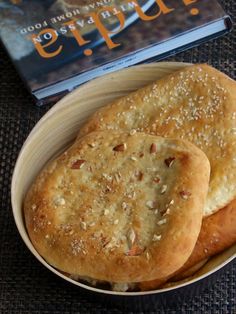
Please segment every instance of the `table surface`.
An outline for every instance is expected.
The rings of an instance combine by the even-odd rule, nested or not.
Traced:
[[[0,303],[0,313],[31,313],[64,313],[124,313],[122,309],[108,307],[100,301],[94,301],[78,288],[58,278],[39,263],[26,247],[20,237],[15,226],[11,210],[10,195],[10,181],[15,162],[21,147],[29,133],[39,119],[49,110],[50,106],[40,108],[36,107],[5,52],[0,47],[0,182]],[[157,306],[147,312],[141,309],[137,311],[128,310],[126,313],[236,313],[236,265],[234,264],[227,270],[212,288],[173,309],[161,309]],[[230,34],[169,58],[168,60],[198,63],[207,62],[235,79],[236,30],[234,29]],[[236,0],[226,0],[222,2],[225,9],[236,21]]]

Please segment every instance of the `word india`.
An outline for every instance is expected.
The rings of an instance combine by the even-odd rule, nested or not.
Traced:
[[[79,47],[83,47],[85,48],[83,52],[85,56],[89,56],[93,54],[92,49],[87,49],[85,45],[91,44],[91,40],[85,39],[79,28],[85,27],[85,23],[90,24],[94,24],[95,29],[97,29],[109,49],[114,49],[122,44],[113,41],[113,36],[122,31],[125,27],[125,22],[124,5],[122,6],[123,10],[119,8],[110,6],[105,6],[95,12],[90,12],[86,20],[80,20],[72,19],[62,24],[62,26],[60,30],[52,28],[46,28],[42,30],[37,34],[30,35],[30,39],[32,40],[39,55],[44,58],[52,58],[58,55],[62,52],[64,47],[60,41],[60,34],[70,32],[70,36],[74,37]],[[133,9],[142,21],[151,21],[158,18],[162,15],[168,15],[176,9],[166,5],[164,0],[155,0],[155,4],[157,7],[157,12],[153,15],[147,15],[142,9],[137,0],[133,0],[131,1],[127,1],[126,5]],[[105,26],[104,19],[111,17],[112,15],[117,21],[118,26],[114,30],[110,30]],[[179,0],[180,4],[187,6],[197,2],[199,0]],[[191,7],[190,14],[195,15],[199,14],[199,10]]]

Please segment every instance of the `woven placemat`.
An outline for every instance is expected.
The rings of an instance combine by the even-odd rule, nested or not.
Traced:
[[[13,168],[20,149],[30,131],[38,120],[46,113],[50,106],[39,108],[34,105],[32,100],[22,83],[5,52],[1,50],[0,55],[0,185],[0,306],[0,314],[14,313],[19,314],[24,313],[56,313],[125,313],[122,309],[114,307],[109,307],[98,301],[94,301],[78,288],[58,278],[40,264],[27,249],[17,232],[11,212],[10,195],[10,184]],[[236,267],[234,263],[221,277],[212,288],[173,309],[161,309],[157,306],[145,313],[236,313]],[[231,34],[202,45],[198,47],[179,54],[167,60],[171,60],[198,63],[206,62],[221,70],[236,79],[235,63],[236,43],[236,29]],[[234,18],[236,17],[236,0],[224,0],[223,4],[226,11]],[[126,313],[144,313],[143,309],[133,311],[129,309]]]

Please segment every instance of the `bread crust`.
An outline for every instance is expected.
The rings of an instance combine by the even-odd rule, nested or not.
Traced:
[[[233,245],[236,241],[236,200],[233,200],[230,204],[216,213],[208,217],[204,218],[199,236],[197,242],[191,255],[187,262],[174,274],[167,278],[163,278],[162,280],[157,279],[157,280],[149,282],[144,282],[139,284],[139,288],[142,290],[150,290],[158,288],[170,279],[172,281],[176,281],[183,280],[191,274],[187,271],[196,265],[200,264],[211,257],[223,251]]]
[[[211,174],[209,191],[204,212],[204,216],[210,215],[227,205],[236,197],[235,183],[236,179],[236,160],[235,156],[236,146],[236,83],[224,74],[206,64],[190,66],[165,77],[154,83],[116,101],[110,105],[98,110],[79,132],[79,137],[94,130],[105,129],[135,130],[166,137],[183,138],[193,143],[205,152],[211,164]]]
[[[27,195],[24,204],[26,226],[31,240],[37,251],[44,257],[47,262],[62,271],[72,274],[112,282],[140,282],[169,276],[183,265],[191,254],[200,231],[202,219],[202,211],[207,194],[210,168],[209,162],[204,153],[189,142],[173,139],[166,139],[140,133],[133,134],[105,131],[91,133],[75,142],[73,146],[46,167],[37,178]]]

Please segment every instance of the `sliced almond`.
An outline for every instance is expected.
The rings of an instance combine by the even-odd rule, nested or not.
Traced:
[[[164,161],[166,165],[166,166],[170,168],[173,164],[176,158],[174,157],[170,157],[166,159],[164,160],[166,161]]]
[[[87,228],[87,224],[83,221],[81,221],[80,225],[83,230],[86,230]]]
[[[88,143],[88,146],[92,148],[94,148],[95,147],[95,143]]]
[[[127,203],[123,202],[122,203],[121,207],[122,205],[122,209],[126,210],[128,207]]]
[[[129,248],[133,248],[132,247],[136,239],[136,234],[133,228],[129,229],[127,236],[129,247]]]
[[[139,171],[135,172],[135,174],[136,178],[137,176],[138,181],[142,181],[143,179],[143,178],[144,175],[142,171]]]
[[[149,252],[146,252],[146,256],[147,260],[150,260],[150,256]]]
[[[157,207],[157,203],[154,201],[150,200],[146,202],[146,206],[150,208],[151,209],[155,209]]]
[[[80,169],[85,165],[83,164],[87,161],[80,159],[75,161],[74,161],[71,166],[71,169]]]
[[[129,134],[132,136],[138,132],[134,129],[132,129]]]
[[[185,200],[189,199],[189,198],[191,195],[191,193],[187,191],[182,191],[179,193],[181,197]]]
[[[167,190],[167,185],[163,185],[160,192],[162,193],[160,194],[164,194]]]
[[[154,241],[155,242],[160,240],[162,236],[160,235],[158,235],[154,234],[152,241]]]
[[[162,225],[166,223],[167,221],[167,219],[165,218],[157,222],[158,225]]]
[[[121,143],[123,144],[120,144],[114,147],[113,150],[114,151],[118,152],[122,152],[126,150],[127,148],[127,147],[126,143]]]
[[[133,245],[131,249],[125,254],[128,256],[136,256],[140,255],[144,252],[144,248],[141,248],[141,247],[137,245]]]
[[[155,177],[153,180],[154,183],[159,183],[160,182],[160,178],[159,177]]]
[[[150,153],[152,154],[157,152],[157,145],[154,143],[152,143],[150,147]]]

